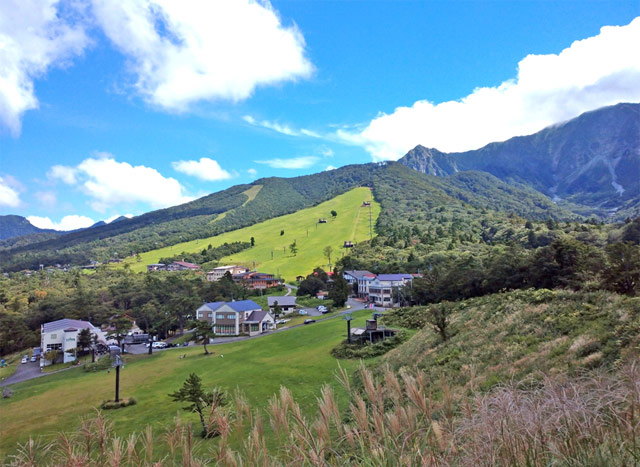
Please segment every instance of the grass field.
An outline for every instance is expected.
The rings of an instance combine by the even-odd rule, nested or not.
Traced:
[[[342,247],[345,240],[349,240],[355,243],[369,238],[369,209],[361,207],[363,201],[372,199],[369,188],[360,187],[352,190],[317,206],[276,218],[245,228],[205,239],[194,240],[147,252],[141,254],[141,262],[132,257],[127,259],[117,267],[129,264],[133,271],[141,272],[145,270],[147,264],[157,263],[160,258],[173,256],[183,252],[198,252],[210,244],[215,247],[226,242],[249,241],[251,237],[255,237],[255,247],[223,259],[220,264],[243,264],[253,269],[254,265],[261,272],[277,274],[289,281],[294,280],[296,276],[309,274],[316,266],[327,267],[328,261],[323,252],[326,246],[333,246],[332,264],[346,253]],[[380,205],[372,201],[372,222],[374,226],[380,211]],[[295,240],[299,249],[295,257],[290,251],[289,245]],[[327,218],[327,224],[317,224],[318,218]],[[338,216],[333,220],[330,213],[334,209]]]
[[[213,355],[205,357],[201,346],[166,350],[153,355],[127,356],[127,363],[121,374],[121,397],[136,397],[137,405],[103,413],[114,422],[116,431],[123,434],[142,430],[148,423],[155,428],[166,426],[180,410],[181,404],[172,402],[167,395],[180,388],[187,376],[193,372],[199,375],[207,387],[218,386],[230,391],[240,388],[254,408],[265,409],[269,398],[283,385],[289,387],[304,410],[314,406],[321,387],[325,382],[337,387],[335,375],[339,363],[328,353],[346,334],[345,320],[336,318],[260,338],[212,346]],[[113,398],[114,384],[114,372],[87,373],[80,369],[74,369],[12,386],[15,395],[9,399],[0,399],[0,458],[15,450],[17,442],[26,442],[30,436],[42,435],[49,439],[61,430],[71,432],[78,428],[81,417],[91,416],[95,408],[104,400]],[[354,326],[362,326],[369,312],[364,310],[355,313]],[[342,360],[340,364],[347,369],[353,369],[358,362]],[[183,418],[196,422],[196,416],[182,411]]]

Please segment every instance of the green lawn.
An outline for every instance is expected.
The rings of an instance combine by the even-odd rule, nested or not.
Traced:
[[[255,247],[222,259],[221,264],[242,264],[251,268],[255,267],[262,272],[278,274],[285,279],[291,281],[298,275],[307,275],[317,266],[327,267],[328,261],[323,252],[326,246],[333,246],[332,264],[347,252],[342,248],[344,240],[349,240],[355,243],[369,238],[369,209],[361,207],[363,201],[372,199],[369,188],[360,187],[352,190],[317,206],[276,218],[245,228],[205,239],[195,240],[147,252],[141,254],[141,262],[131,257],[116,266],[121,267],[128,263],[133,271],[143,272],[148,264],[157,263],[160,258],[173,256],[183,252],[198,252],[210,244],[215,247],[226,242],[247,241],[254,237],[256,243]],[[374,226],[380,211],[379,203],[372,202],[372,223]],[[289,246],[295,240],[299,249],[295,257],[290,251]],[[317,224],[318,218],[326,218],[328,222],[324,224]],[[334,220],[330,213],[333,209],[338,213]],[[283,229],[285,235],[279,235]]]
[[[289,387],[305,411],[314,406],[322,384],[328,383],[338,387],[335,375],[338,363],[328,352],[346,335],[346,325],[342,319],[337,318],[259,338],[212,346],[213,356],[203,356],[202,345],[156,352],[152,355],[126,356],[127,363],[121,374],[121,397],[136,397],[138,405],[104,413],[115,422],[115,430],[120,434],[142,430],[148,423],[157,428],[169,424],[182,405],[171,402],[167,394],[178,389],[191,371],[197,373],[207,386],[219,386],[229,391],[240,388],[254,407],[264,409],[268,400],[283,385]],[[49,439],[61,430],[72,432],[77,428],[82,417],[90,416],[102,401],[113,398],[114,372],[87,373],[80,369],[73,369],[12,386],[14,393],[11,399],[0,400],[0,458],[14,450],[17,442],[26,442],[30,436],[42,435]],[[363,326],[369,311],[356,312],[357,318],[353,324]],[[357,361],[341,361],[341,365],[350,370],[357,366]],[[197,422],[196,416],[182,412],[184,418]],[[339,397],[342,404],[347,402]]]

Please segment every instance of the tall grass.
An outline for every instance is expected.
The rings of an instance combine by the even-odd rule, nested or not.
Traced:
[[[180,465],[192,467],[210,465],[239,466],[306,466],[345,465],[389,466],[432,465],[480,466],[509,465],[543,466],[554,465],[581,466],[640,465],[640,449],[638,437],[640,401],[640,369],[634,362],[612,372],[597,371],[575,378],[558,377],[516,382],[495,388],[487,393],[455,397],[444,381],[438,382],[438,397],[431,396],[430,390],[434,385],[422,371],[392,371],[389,367],[375,375],[363,365],[360,369],[357,386],[342,369],[337,377],[350,399],[348,407],[341,409],[330,386],[323,387],[317,398],[317,410],[313,417],[305,415],[289,390],[283,386],[270,400],[265,414],[252,410],[243,395],[237,391],[231,408],[213,407],[206,420],[220,435],[215,441],[203,441],[190,425],[178,419],[162,433],[154,433],[149,426],[143,432],[124,438],[118,436],[100,412],[83,422],[75,434],[61,434],[52,444],[30,439],[9,460],[9,466],[59,465],[64,466],[141,466]],[[153,446],[160,442],[167,443],[169,453],[163,457],[155,456]],[[272,429],[277,439],[275,446],[265,441],[265,429]],[[241,448],[232,449],[229,440],[233,435],[243,440]]]

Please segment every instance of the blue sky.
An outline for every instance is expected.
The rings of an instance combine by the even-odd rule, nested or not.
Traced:
[[[184,1],[176,9],[169,0],[81,0],[9,0],[0,5],[0,214],[27,215],[37,226],[72,229],[123,214],[135,215],[267,176],[295,176],[355,163],[398,158],[418,143],[450,152],[472,149],[517,135],[528,134],[591,109],[624,101],[640,102],[640,23],[638,2],[464,1],[279,1],[253,3],[244,0]]]

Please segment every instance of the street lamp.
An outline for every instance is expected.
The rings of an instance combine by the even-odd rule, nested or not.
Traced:
[[[353,316],[351,312],[350,312],[343,314],[343,319],[347,321],[348,341],[349,344],[351,344],[351,335],[350,328],[351,330],[351,325],[350,323],[353,318]]]

